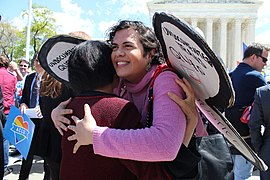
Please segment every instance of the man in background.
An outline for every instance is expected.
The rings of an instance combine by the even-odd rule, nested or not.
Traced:
[[[16,74],[17,80],[16,88],[15,99],[15,103],[16,107],[19,107],[21,103],[22,93],[26,77],[30,72],[30,66],[29,61],[25,60],[26,59],[21,59],[19,62],[19,67],[16,62],[11,62],[9,68],[12,70],[13,74]],[[10,151],[10,156],[16,156],[20,155],[20,152],[13,146],[11,146]]]
[[[26,77],[26,76],[30,74],[30,66],[29,61],[28,61],[24,59],[23,59],[19,61],[19,70],[22,76],[22,80],[19,80],[16,85],[16,103],[18,107],[19,107],[21,103],[22,93],[22,92],[24,85]]]
[[[38,115],[38,113],[40,113],[39,103],[39,99],[40,83],[43,70],[40,64],[38,57],[38,53],[37,52],[34,56],[34,65],[36,69],[36,72],[30,74],[30,75],[26,76],[24,87],[23,89],[21,102],[20,107],[21,112],[24,113],[26,109],[32,108],[36,109]],[[19,176],[19,180],[27,180],[32,166],[33,157],[37,154],[37,149],[38,133],[40,128],[42,115],[40,118],[31,118],[31,120],[35,125],[34,133],[33,136],[27,158],[23,158]],[[49,179],[49,173],[47,167],[46,162],[44,162],[44,169],[45,173],[44,175],[44,179]]]
[[[225,114],[226,117],[236,129],[240,134],[245,141],[251,146],[251,139],[248,125],[240,121],[240,118],[245,108],[246,107],[251,105],[254,100],[254,96],[256,88],[266,85],[267,83],[261,73],[264,67],[267,63],[268,49],[262,45],[258,43],[253,43],[247,47],[244,53],[243,61],[229,74],[231,77],[232,82],[235,93],[235,102],[233,107],[226,109]],[[252,176],[253,168],[254,166],[235,148],[231,146],[231,151],[234,162],[234,180],[242,180],[247,179]]]
[[[270,166],[270,158],[269,154],[270,150],[270,100],[270,86],[268,83],[268,85],[258,88],[257,88],[254,99],[254,105],[251,112],[251,116],[249,121],[248,123],[250,130],[251,137],[251,141],[256,153],[257,153],[260,158],[262,158],[268,167]],[[270,169],[268,168],[265,172],[261,171],[260,172],[260,180],[269,180],[270,178]],[[261,127],[263,127],[263,132]]]

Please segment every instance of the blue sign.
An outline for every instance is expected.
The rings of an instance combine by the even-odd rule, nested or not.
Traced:
[[[30,148],[33,136],[35,126],[33,122],[29,119],[27,115],[24,114],[22,115],[19,109],[14,106],[11,106],[10,112],[7,119],[4,130],[4,138],[8,140],[11,144],[13,144],[16,148],[22,155],[26,160]]]

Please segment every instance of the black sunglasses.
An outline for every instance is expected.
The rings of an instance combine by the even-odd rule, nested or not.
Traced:
[[[256,54],[255,53],[256,56],[261,57],[263,62],[265,63],[269,60],[268,59],[260,55]]]
[[[20,67],[26,67],[27,69],[28,65],[20,65]]]

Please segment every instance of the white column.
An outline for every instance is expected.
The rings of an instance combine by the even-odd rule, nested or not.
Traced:
[[[206,38],[207,44],[208,44],[211,49],[212,47],[212,43],[213,29],[213,19],[211,18],[207,18],[206,21]]]
[[[29,4],[28,17],[27,30],[26,45],[26,53],[25,60],[29,61],[30,44],[31,38],[30,40],[31,27],[32,11],[32,0],[29,0]]]
[[[192,18],[191,21],[191,25],[194,29],[195,28],[197,27],[198,19],[196,18]]]
[[[227,65],[229,64],[227,58],[227,26],[228,20],[224,18],[221,18],[220,21],[220,56],[224,62],[226,66]]]
[[[234,22],[234,32],[233,30],[234,34],[234,57],[235,65],[237,60],[240,61],[241,61],[242,57],[242,50],[241,46],[242,48],[241,35],[241,20],[239,19],[235,19]]]
[[[228,61],[227,68],[228,66],[229,70],[231,70],[235,67],[234,65],[234,61],[235,61],[233,57],[234,56],[233,52],[234,53],[233,49],[234,49],[233,45],[234,45],[233,34],[234,30],[234,26],[232,21],[228,21],[227,26],[228,30],[227,28],[227,38],[228,40],[227,45],[228,43],[227,50],[227,57]]]
[[[247,40],[246,38],[247,36],[247,23],[242,21],[241,28],[241,42],[245,42],[246,44]]]
[[[249,19],[247,22],[247,30],[246,37],[247,41],[246,44],[248,45],[254,42],[255,42],[255,26],[256,20],[254,17],[253,19]]]

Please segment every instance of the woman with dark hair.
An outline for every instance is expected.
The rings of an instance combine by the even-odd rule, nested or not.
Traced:
[[[40,106],[41,112],[43,116],[40,127],[39,134],[38,149],[39,155],[43,157],[48,165],[50,177],[53,180],[59,180],[60,164],[62,156],[61,143],[61,136],[55,127],[51,118],[51,111],[62,102],[66,100],[73,95],[72,91],[63,84],[51,76],[45,71],[41,79],[39,104]]]
[[[33,136],[27,158],[23,158],[19,176],[19,180],[23,180],[28,179],[32,166],[32,164],[34,156],[38,154],[37,148],[37,144],[39,140],[38,137],[41,121],[42,116],[40,112],[39,99],[40,86],[41,78],[43,71],[38,58],[39,57],[35,56],[34,63],[36,70],[37,71],[33,73],[26,76],[25,83],[22,94],[21,104],[20,105],[20,109],[21,113],[25,113],[27,109],[33,109],[36,111],[37,117],[33,118],[31,118],[31,120],[35,125]],[[48,179],[49,175],[48,167],[45,161],[44,163],[44,169],[45,173],[44,175],[44,179]]]

